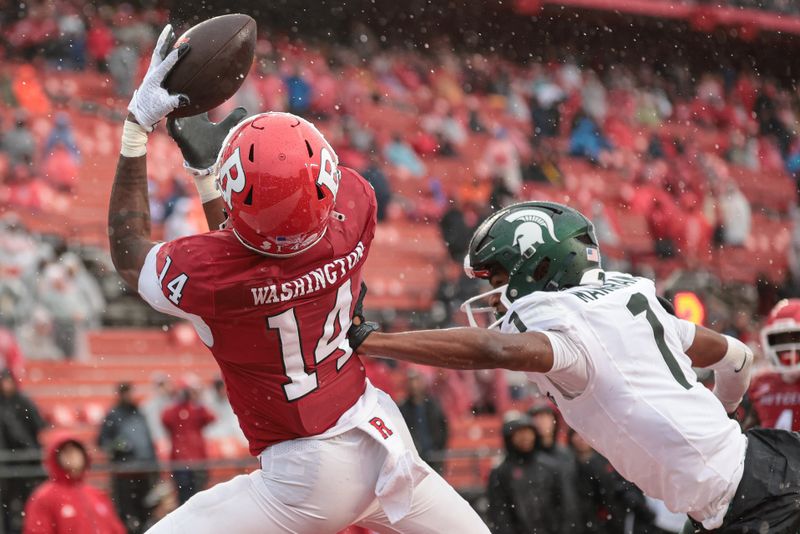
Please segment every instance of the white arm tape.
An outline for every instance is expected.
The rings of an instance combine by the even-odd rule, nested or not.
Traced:
[[[579,357],[578,353],[573,347],[568,344],[568,338],[559,332],[549,331],[542,331],[548,338],[552,347],[553,357],[553,366],[549,372],[558,371],[572,366]]]
[[[123,156],[132,158],[146,155],[147,131],[142,125],[126,120],[124,122],[120,154]]]
[[[724,336],[728,343],[728,348],[724,357],[720,361],[709,367],[715,371],[715,382],[714,393],[724,406],[727,413],[732,413],[737,408],[748,388],[751,376],[753,359],[753,354],[749,347],[737,339],[729,336]]]
[[[221,193],[217,186],[217,176],[214,174],[207,174],[205,175],[195,175],[193,178],[202,203],[204,204],[217,198],[221,197]]]

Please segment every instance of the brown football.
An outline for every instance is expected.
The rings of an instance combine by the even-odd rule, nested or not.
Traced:
[[[196,115],[213,109],[228,99],[239,89],[248,73],[253,62],[256,39],[256,21],[246,14],[229,14],[209,19],[192,27],[176,40],[175,48],[184,43],[189,43],[189,50],[172,70],[165,80],[164,87],[171,93],[181,93],[189,96],[190,104],[172,112],[169,117],[182,117]]]

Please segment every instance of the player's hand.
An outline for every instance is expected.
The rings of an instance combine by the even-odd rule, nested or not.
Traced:
[[[167,123],[167,130],[180,149],[184,158],[184,165],[193,175],[207,175],[211,173],[223,143],[229,131],[241,121],[247,114],[247,109],[239,107],[218,123],[211,123],[207,113],[183,118],[168,118]]]
[[[354,321],[347,333],[347,337],[350,345],[353,350],[356,351],[372,332],[381,329],[377,323],[370,321],[364,321],[358,324]]]
[[[177,94],[169,94],[163,86],[163,82],[173,67],[189,49],[189,44],[182,44],[176,49],[170,50],[176,39],[172,26],[167,24],[159,37],[153,52],[148,70],[140,86],[134,93],[127,110],[135,117],[136,121],[150,132],[158,122],[175,109],[190,104],[187,95]]]
[[[371,333],[379,329],[379,325],[374,322],[366,321],[363,314],[363,301],[367,292],[367,285],[362,281],[361,286],[360,293],[355,306],[352,320],[352,324],[347,334],[349,343],[352,349],[356,350]]]

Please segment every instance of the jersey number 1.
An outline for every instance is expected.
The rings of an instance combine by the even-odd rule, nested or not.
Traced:
[[[303,352],[300,333],[294,309],[291,308],[281,313],[267,318],[268,328],[278,330],[283,363],[288,382],[282,385],[288,401],[297,400],[317,389],[319,385],[316,371],[307,372]],[[336,361],[337,371],[341,369],[351,356],[353,352],[346,337],[350,322],[350,307],[352,302],[351,283],[349,279],[338,288],[335,307],[327,314],[322,333],[314,350],[314,361],[317,365],[334,353],[338,348],[344,352]],[[336,323],[338,323],[338,333],[336,334]]]
[[[675,357],[669,349],[666,343],[664,335],[664,327],[658,319],[656,315],[652,310],[646,297],[640,293],[635,293],[630,298],[627,304],[627,308],[632,314],[635,317],[644,312],[647,320],[652,328],[657,346],[666,364],[675,380],[683,387],[688,390],[692,387],[685,378]]]

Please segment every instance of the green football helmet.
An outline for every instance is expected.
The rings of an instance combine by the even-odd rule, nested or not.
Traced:
[[[509,273],[508,284],[468,300],[462,307],[467,314],[471,324],[476,324],[472,313],[488,309],[472,309],[472,303],[498,292],[502,302],[507,309],[516,299],[537,291],[556,291],[579,285],[602,282],[601,258],[593,224],[578,211],[558,203],[539,201],[530,201],[511,205],[493,214],[478,227],[471,240],[464,267],[469,277],[489,279],[493,267],[499,266]]]

